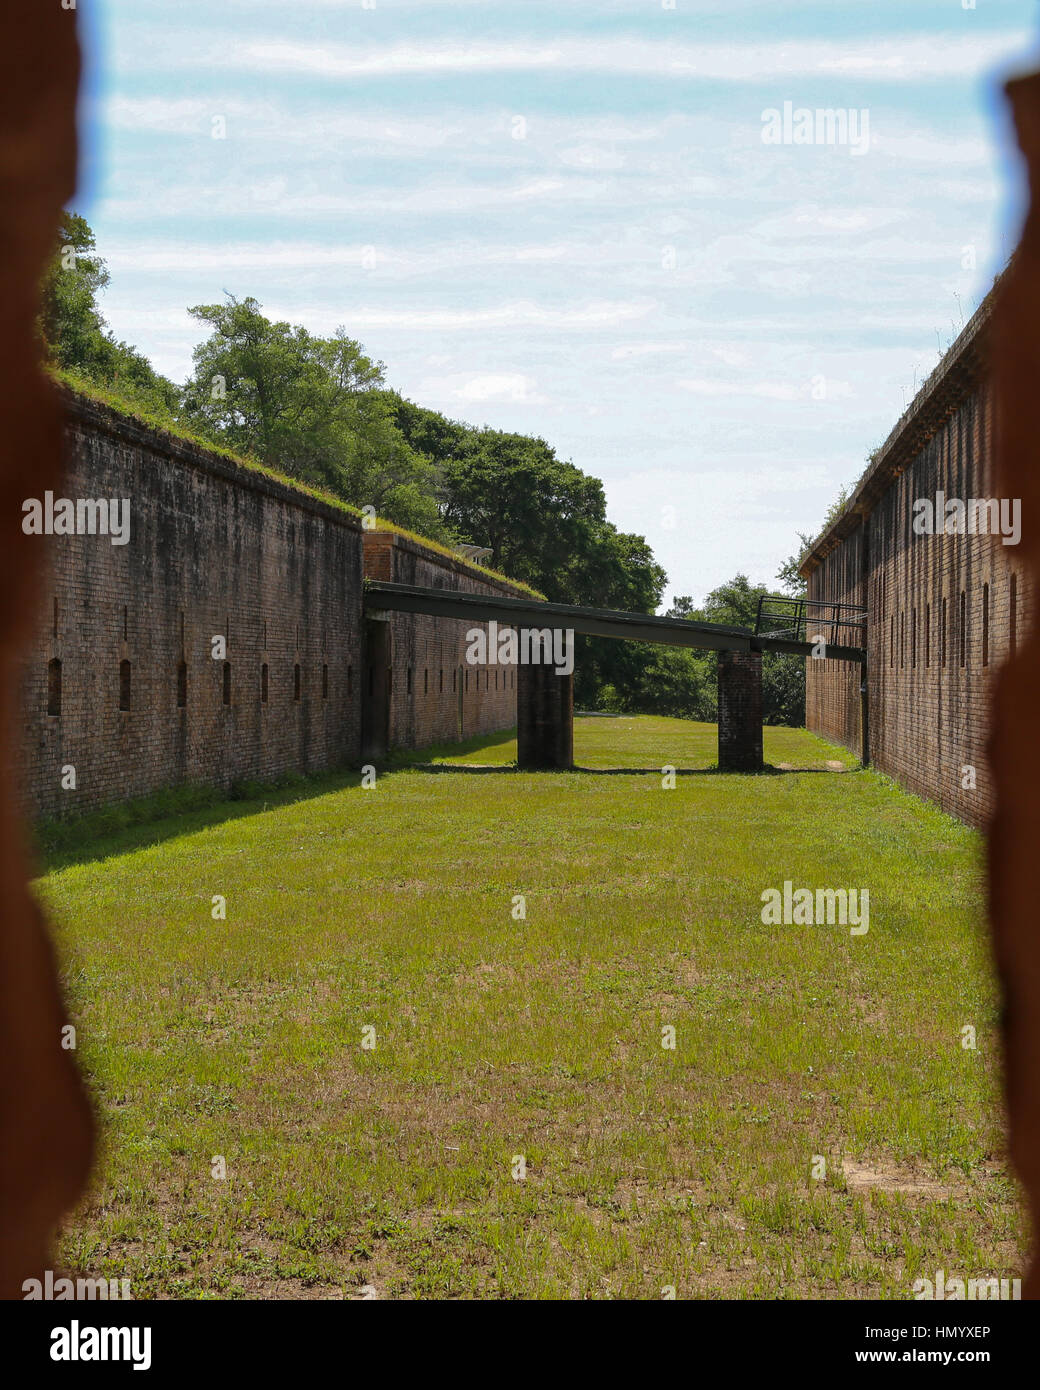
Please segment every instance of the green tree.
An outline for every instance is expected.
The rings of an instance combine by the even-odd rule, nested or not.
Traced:
[[[620,707],[714,722],[717,717],[717,660],[715,652],[696,649],[659,647],[638,688],[631,691]],[[753,585],[742,573],[713,590],[698,609],[689,596],[677,597],[666,615],[691,620],[750,628],[754,627],[760,597],[770,592],[765,586]],[[763,654],[763,722],[801,727],[804,723],[804,657],[779,653]]]
[[[171,419],[180,406],[179,388],[155,371],[142,353],[115,338],[108,328],[97,305],[97,295],[108,285],[110,277],[105,261],[96,254],[95,235],[84,218],[66,210],[63,214],[56,247],[43,277],[40,328],[46,358],[53,365],[104,386]]]
[[[63,215],[57,245],[45,272],[42,287],[41,332],[49,359],[59,367],[80,369],[86,372],[97,364],[102,354],[104,327],[96,302],[97,294],[108,285],[110,277],[105,263],[97,254],[94,234],[84,218],[66,211]]]
[[[391,403],[380,389],[384,369],[340,328],[328,339],[313,335],[305,328],[267,319],[254,297],[239,300],[229,294],[225,303],[195,306],[188,311],[211,332],[194,350],[194,371],[185,391],[186,413],[205,431],[301,480],[322,485],[355,506],[370,505],[393,521],[436,538],[446,534],[437,503],[437,480],[430,461],[411,447],[397,425]]]
[[[799,571],[803,556],[812,542],[812,538],[804,533],[798,533],[801,548],[782,563],[777,572],[776,577],[784,594],[792,598],[806,597],[806,584]]]
[[[765,652],[762,659],[763,723],[802,727],[805,720],[805,682],[804,657],[792,654]],[[747,576],[741,573],[709,594],[705,602],[703,613],[707,621],[725,623],[754,628],[760,597],[779,597],[764,586],[751,584]],[[717,676],[714,672],[712,677],[717,695]]]

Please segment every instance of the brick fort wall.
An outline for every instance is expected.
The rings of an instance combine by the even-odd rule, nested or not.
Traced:
[[[487,633],[487,624],[394,612],[389,618],[391,673],[389,739],[391,747],[413,749],[511,729],[516,723],[516,666],[471,665],[466,658],[466,632],[481,626]],[[495,580],[465,562],[424,547],[397,533],[375,530],[364,532],[364,560],[366,578],[479,594],[529,598],[530,594],[507,582]]]
[[[994,496],[993,472],[994,420],[986,352],[992,298],[986,301],[936,369],[876,457],[840,517],[816,544],[803,565],[810,598],[853,602],[867,608],[868,741],[871,764],[969,824],[984,825],[994,810],[993,782],[984,751],[995,672],[1021,642],[1033,615],[1034,593],[1015,545],[1004,545],[1000,534],[943,534],[915,534],[912,525],[915,501],[928,498],[987,499]],[[860,667],[807,659],[807,727],[860,752]]]
[[[49,573],[36,644],[23,679],[23,786],[31,810],[59,816],[188,781],[219,786],[348,764],[359,756],[360,712],[354,677],[362,662],[357,613],[362,586],[362,538],[356,517],[183,440],[154,431],[83,397],[66,393],[64,498],[129,498],[130,540],[117,546],[105,535],[39,536]]]
[[[34,647],[20,678],[22,802],[31,815],[65,816],[188,782],[229,789],[238,783],[361,764],[366,653],[362,609],[364,574],[408,583],[514,596],[521,591],[418,542],[389,532],[364,532],[356,515],[186,440],[157,431],[77,393],[63,391],[65,475],[57,496],[70,499],[129,499],[129,542],[120,546],[102,534],[39,535],[34,541],[47,576]],[[516,724],[516,669],[469,666],[465,659],[464,622],[396,613],[391,620],[390,745],[411,748],[507,729]]]

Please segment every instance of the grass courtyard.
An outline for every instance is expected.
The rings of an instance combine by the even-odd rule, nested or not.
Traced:
[[[37,888],[54,917],[81,1062],[91,1079],[104,1137],[92,1193],[62,1232],[62,1256],[76,1271],[130,1279],[134,1297],[633,1298],[908,1298],[915,1277],[1015,1275],[1026,1239],[1003,1154],[995,996],[983,927],[979,837],[803,731],[766,729],[767,774],[741,777],[714,773],[715,727],[657,718],[577,719],[575,773],[517,774],[510,739],[485,740],[425,767],[401,765],[364,789],[356,773],[198,810],[57,853]],[[788,880],[797,886],[869,888],[869,933],[856,937],[840,926],[763,925],[761,893]],[[678,768],[674,789],[661,785],[665,764]],[[215,895],[226,900],[226,920],[213,919]]]

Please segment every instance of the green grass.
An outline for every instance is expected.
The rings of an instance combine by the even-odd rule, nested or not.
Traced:
[[[766,758],[799,769],[742,778],[714,772],[715,729],[679,720],[577,719],[575,773],[519,774],[510,739],[486,739],[383,774],[372,791],[348,774],[225,806],[199,806],[172,820],[113,829],[92,853],[66,845],[38,889],[55,916],[81,1060],[92,1079],[105,1137],[93,1192],[62,1232],[62,1256],[78,1270],[130,1279],[135,1297],[343,1297],[372,1285],[381,1297],[662,1297],[834,1298],[907,1297],[918,1275],[1010,1275],[1025,1240],[1002,1151],[994,990],[984,938],[979,837],[803,731],[766,729]],[[798,885],[870,888],[870,930],[762,925],[761,892],[788,879]],[[226,896],[227,921],[212,920],[212,895]],[[960,1046],[964,1024],[977,1028],[977,1051]],[[680,769],[673,791],[661,787],[664,764]],[[814,1154],[828,1160],[825,1181],[810,1177]],[[225,1157],[227,1179],[210,1176],[213,1156]],[[515,894],[526,896],[526,921],[513,918]],[[666,1025],[676,1028],[676,1050],[660,1046]],[[376,1049],[361,1048],[364,1027],[375,1028]],[[515,1156],[526,1158],[526,1179],[513,1180]]]

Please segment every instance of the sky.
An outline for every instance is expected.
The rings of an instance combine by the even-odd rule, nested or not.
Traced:
[[[187,307],[252,294],[267,314],[327,334],[342,326],[386,367],[386,383],[421,404],[474,424],[539,436],[605,486],[610,520],[645,537],[669,575],[668,595],[702,596],[740,571],[765,584],[863,467],[988,289],[1016,241],[1022,197],[1000,83],[1036,63],[1035,0],[783,0],[176,0],[78,0],[86,53],[80,188],[72,206],[90,220],[112,277],[101,307],[116,335],[141,349],[161,372],[183,382],[203,333]],[[796,113],[829,109],[851,122],[830,144]]]

